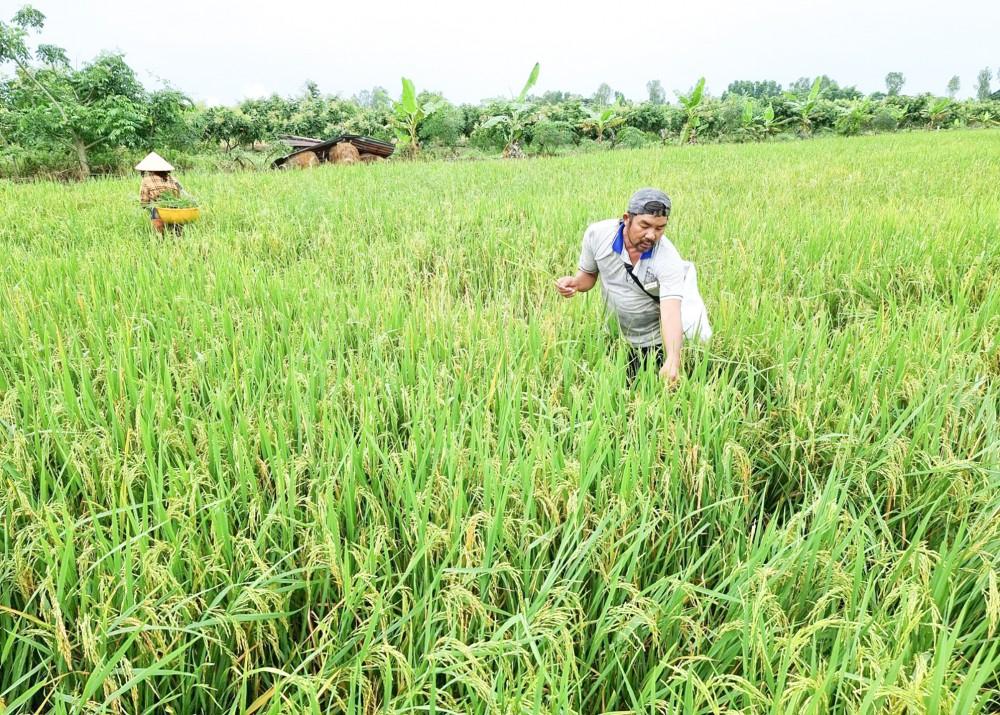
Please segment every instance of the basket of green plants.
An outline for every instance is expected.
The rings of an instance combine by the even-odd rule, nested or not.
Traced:
[[[188,196],[162,195],[155,203],[160,219],[167,224],[182,224],[194,222],[200,217],[200,210],[194,199]]]

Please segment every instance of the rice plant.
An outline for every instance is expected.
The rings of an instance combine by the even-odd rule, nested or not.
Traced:
[[[0,713],[987,713],[1000,707],[1000,132],[972,131],[757,145],[668,147],[532,161],[324,166],[309,172],[181,176],[207,214],[178,238],[157,238],[134,203],[137,179],[0,187]],[[673,392],[649,373],[628,385],[621,342],[603,318],[599,293],[563,302],[551,279],[573,269],[587,223],[620,214],[632,189],[660,185],[675,201],[667,234],[697,269],[716,335],[708,346],[685,348],[685,378]]]

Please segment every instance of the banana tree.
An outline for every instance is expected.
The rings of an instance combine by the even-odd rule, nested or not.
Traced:
[[[835,123],[835,128],[838,133],[847,136],[853,136],[861,133],[865,127],[869,125],[873,118],[872,105],[869,99],[854,101],[849,107],[839,108],[839,115]]]
[[[505,144],[503,152],[504,158],[520,158],[524,156],[521,146],[525,130],[532,119],[532,105],[526,101],[528,93],[537,82],[540,70],[540,63],[536,62],[525,84],[516,99],[510,106],[510,112],[492,116],[486,119],[479,125],[480,129],[486,130],[496,127],[502,134]]]
[[[939,129],[951,118],[954,110],[954,102],[948,98],[937,98],[935,99],[930,99],[923,113],[928,120],[928,127],[931,129]]]
[[[787,121],[786,119],[777,119],[773,105],[769,103],[758,110],[758,105],[752,97],[747,97],[744,104],[740,120],[741,124],[739,134],[751,140],[761,140],[776,135]]]
[[[752,97],[747,96],[744,100],[740,118],[740,126],[737,133],[742,137],[752,140],[757,139],[761,132],[761,127],[754,123],[755,113],[755,105]]]
[[[420,150],[418,133],[422,123],[439,108],[440,103],[435,101],[420,103],[417,98],[413,82],[403,76],[401,97],[398,102],[394,102],[392,123],[397,139],[397,145],[403,153],[412,156],[416,155]]]
[[[596,109],[589,107],[584,108],[588,115],[580,124],[580,127],[587,131],[594,131],[596,139],[599,143],[603,141],[605,132],[613,129],[624,123],[625,119],[620,112],[621,106],[618,104],[601,109]]]
[[[799,123],[801,132],[806,135],[811,134],[812,130],[812,115],[823,92],[822,81],[822,77],[816,77],[807,96],[803,98],[791,93],[786,92],[785,97],[794,111],[799,117]]]
[[[695,87],[689,95],[682,95],[678,94],[678,98],[685,110],[686,116],[686,121],[681,133],[679,143],[696,143],[697,128],[700,124],[700,118],[697,111],[702,102],[704,94],[705,78],[701,77]]]
[[[980,114],[974,115],[973,120],[983,127],[1000,126],[1000,115],[996,115],[992,113],[988,109],[984,109]]]
[[[776,115],[772,104],[769,104],[763,109],[761,117],[762,122],[761,126],[763,134],[768,137],[776,135],[786,120],[780,119],[776,119]]]

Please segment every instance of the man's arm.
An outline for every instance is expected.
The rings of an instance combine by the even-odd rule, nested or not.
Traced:
[[[666,360],[660,371],[660,376],[672,383],[677,381],[679,376],[681,351],[683,336],[681,317],[681,300],[677,298],[664,298],[660,303],[661,330],[666,354]]]
[[[598,267],[594,254],[592,242],[593,238],[591,226],[584,233],[578,267],[578,271],[575,276],[563,276],[555,281],[556,290],[565,298],[570,298],[578,292],[586,292],[593,288],[596,283],[598,275]]]
[[[568,298],[574,295],[578,292],[586,292],[592,289],[596,283],[598,276],[596,273],[591,273],[583,270],[579,270],[575,276],[565,276],[556,280],[555,284],[558,291],[562,296]]]

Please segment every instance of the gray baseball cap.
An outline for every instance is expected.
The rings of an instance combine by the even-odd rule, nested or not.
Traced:
[[[631,196],[628,203],[627,212],[634,215],[645,214],[650,214],[669,215],[671,208],[671,201],[667,194],[657,189],[650,187],[646,187],[638,190]],[[647,205],[656,202],[665,207],[665,214],[659,206],[655,206],[647,208]]]

